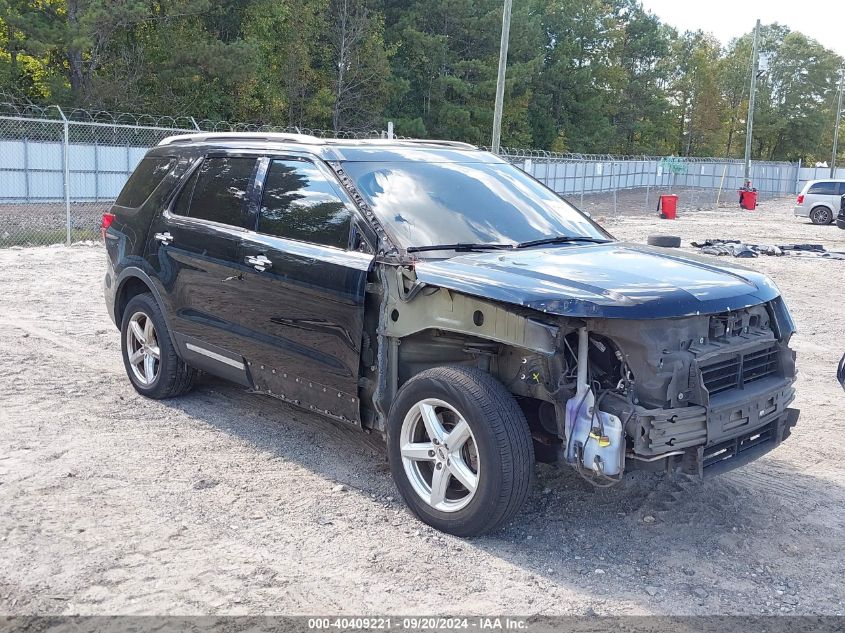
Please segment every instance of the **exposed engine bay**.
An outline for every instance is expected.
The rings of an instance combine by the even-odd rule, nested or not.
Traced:
[[[795,358],[788,344],[795,327],[781,299],[722,313],[663,319],[566,318],[550,315],[421,284],[406,269],[398,269],[396,275],[385,274],[373,300],[381,303],[379,323],[369,323],[372,333],[365,341],[365,357],[373,360],[363,379],[374,405],[368,424],[378,429],[394,392],[405,380],[429,367],[446,364],[471,364],[495,375],[516,397],[530,424],[538,460],[565,462],[596,486],[617,484],[627,469],[658,469],[702,476],[734,468],[770,450],[788,436],[799,412],[788,407],[794,398]]]

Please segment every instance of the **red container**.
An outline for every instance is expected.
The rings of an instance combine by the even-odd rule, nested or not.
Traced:
[[[676,219],[678,195],[674,194],[667,194],[665,195],[660,195],[657,210],[661,212],[660,216],[664,219]]]
[[[742,189],[739,191],[740,195],[740,207],[747,210],[755,210],[757,202],[757,190],[748,190]]]

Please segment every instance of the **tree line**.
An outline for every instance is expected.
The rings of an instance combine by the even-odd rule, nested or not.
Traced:
[[[0,90],[6,98],[35,103],[341,130],[381,128],[391,119],[398,135],[438,137],[488,145],[491,134],[502,11],[500,0],[105,0],[0,0]],[[724,46],[703,31],[680,33],[643,8],[638,0],[515,0],[513,9],[502,134],[502,145],[573,152],[737,157],[743,154],[751,58],[751,32]],[[828,160],[831,151],[841,57],[808,36],[773,23],[762,27],[760,48],[766,67],[759,79],[752,146],[754,158],[770,160]]]

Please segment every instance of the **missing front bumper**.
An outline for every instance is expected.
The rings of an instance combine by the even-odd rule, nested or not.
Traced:
[[[787,408],[782,415],[764,426],[734,438],[711,445],[687,449],[684,454],[669,458],[668,469],[703,478],[717,475],[742,466],[760,457],[775,448],[789,436],[798,419],[800,413],[799,409]]]

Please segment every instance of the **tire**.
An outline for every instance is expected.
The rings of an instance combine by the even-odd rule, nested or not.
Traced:
[[[511,394],[490,375],[474,368],[456,367],[438,367],[421,372],[401,387],[388,415],[388,455],[391,472],[399,492],[410,509],[419,519],[437,529],[461,537],[475,536],[495,530],[514,517],[527,498],[534,468],[533,444],[524,414]],[[424,420],[427,406],[446,433],[438,446],[430,431],[431,419]],[[433,506],[436,467],[445,479],[442,501]],[[468,438],[449,448],[448,440],[456,435],[462,420],[469,428]],[[463,481],[475,482],[474,491],[464,485]],[[415,449],[414,457],[407,456]]]
[[[647,244],[654,246],[672,248],[676,248],[681,246],[681,238],[678,236],[652,235],[647,237]]]
[[[838,365],[837,378],[844,390],[845,388],[845,356],[844,354]]]
[[[834,220],[834,216],[832,212],[829,208],[822,206],[817,206],[812,209],[809,215],[812,223],[818,225],[825,225],[829,224]]]
[[[164,317],[158,304],[152,294],[144,293],[134,297],[129,301],[123,314],[120,328],[122,353],[125,368],[132,385],[140,394],[153,399],[165,399],[185,394],[193,387],[198,373],[196,369],[189,366],[178,356],[171,340]],[[140,353],[142,360],[133,362],[129,358],[137,359],[136,353]],[[140,343],[141,329],[145,344]]]

